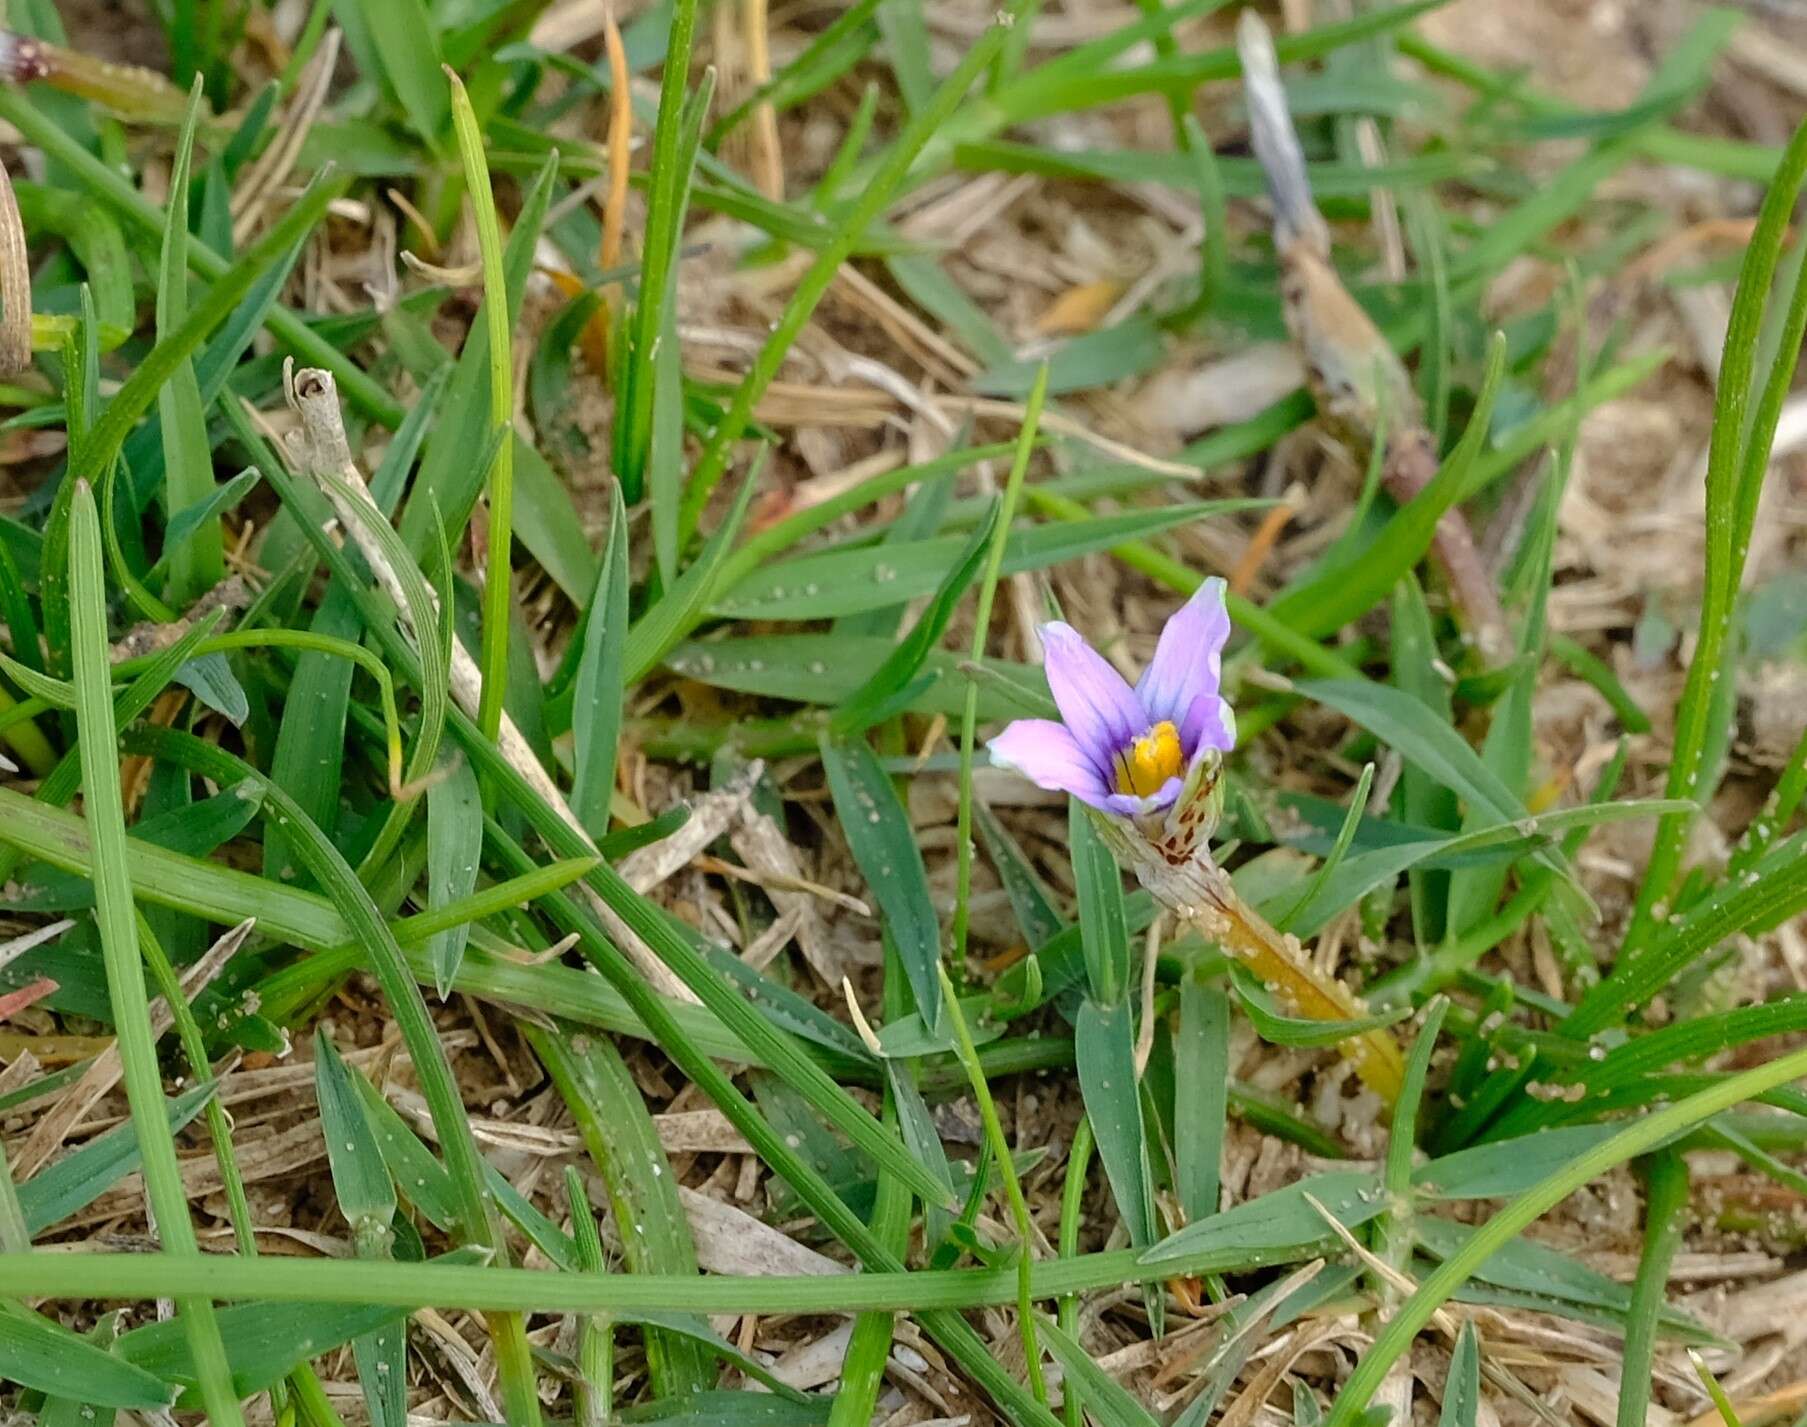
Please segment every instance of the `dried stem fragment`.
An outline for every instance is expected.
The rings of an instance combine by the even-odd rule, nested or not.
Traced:
[[[1346,289],[1330,260],[1330,233],[1313,199],[1302,153],[1290,118],[1269,31],[1253,10],[1243,12],[1238,34],[1255,150],[1266,176],[1274,210],[1273,231],[1280,262],[1284,318],[1306,364],[1307,382],[1326,426],[1362,461],[1380,438],[1388,441],[1382,471],[1387,490],[1402,505],[1417,497],[1437,471],[1438,456],[1408,373],[1379,330]],[[1452,507],[1439,521],[1432,546],[1455,600],[1490,662],[1510,654],[1510,636],[1497,591],[1461,509]]]
[[[399,576],[364,524],[367,517],[348,503],[360,499],[376,509],[349,450],[333,376],[324,370],[308,368],[293,373],[289,382],[290,398],[302,420],[294,450],[299,471],[316,480],[385,593],[404,614],[408,607]],[[696,996],[585,883],[576,884],[603,929],[626,951],[653,988],[672,999],[695,1004]],[[503,710],[497,737],[498,749],[504,759],[593,851],[595,845],[511,718]],[[480,702],[482,677],[475,660],[457,639],[452,640],[449,692],[462,710],[474,718]]]

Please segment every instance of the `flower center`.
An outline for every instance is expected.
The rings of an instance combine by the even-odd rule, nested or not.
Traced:
[[[1178,731],[1173,722],[1163,720],[1115,756],[1115,782],[1118,793],[1146,797],[1158,792],[1169,780],[1182,772],[1183,756]]]

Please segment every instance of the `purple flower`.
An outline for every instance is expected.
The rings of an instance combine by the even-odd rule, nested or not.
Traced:
[[[1027,719],[1014,722],[988,744],[993,764],[1014,769],[1041,787],[1069,793],[1094,808],[1122,816],[1141,816],[1171,808],[1206,757],[1230,752],[1235,741],[1232,711],[1219,694],[1222,650],[1230,631],[1223,580],[1211,577],[1165,625],[1152,660],[1134,689],[1072,627],[1058,621],[1041,627],[1047,679],[1062,721]]]

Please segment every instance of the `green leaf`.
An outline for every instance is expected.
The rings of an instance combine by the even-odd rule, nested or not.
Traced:
[[[0,1301],[0,1378],[54,1396],[74,1396],[106,1408],[167,1409],[176,1394],[158,1377],[93,1345],[61,1325],[16,1303]]]
[[[1153,1245],[1157,1232],[1150,1159],[1134,1057],[1135,1027],[1133,1008],[1125,1001],[1107,1008],[1088,998],[1082,1003],[1075,1026],[1075,1060],[1085,1106],[1114,1197],[1133,1242],[1139,1249]]]
[[[838,737],[852,736],[877,722],[904,690],[912,687],[926,658],[939,643],[958,604],[981,567],[998,517],[998,506],[994,504],[949,568],[930,602],[908,634],[866,682],[841,706],[830,720],[830,731]]]
[[[351,1230],[358,1257],[382,1262],[391,1257],[392,1222],[398,1205],[395,1188],[356,1083],[325,1032],[317,1031],[315,1041],[316,1091],[336,1199]],[[401,1320],[392,1319],[357,1335],[353,1345],[366,1404],[374,1427],[406,1427],[406,1331]]]
[[[757,459],[746,477],[727,516],[692,563],[654,606],[629,628],[624,658],[626,683],[636,683],[696,626],[711,600],[720,571],[728,559],[731,546],[745,518],[763,466],[763,459]]]
[[[355,1082],[325,1031],[314,1034],[314,1093],[320,1101],[320,1132],[327,1143],[327,1160],[332,1170],[332,1188],[347,1222],[358,1237],[372,1224],[388,1234],[390,1218],[396,1217],[396,1184],[390,1177]]]
[[[1523,1192],[1569,1161],[1609,1138],[1620,1126],[1609,1122],[1546,1130],[1533,1135],[1471,1147],[1419,1166],[1412,1176],[1415,1192],[1429,1198],[1450,1200],[1506,1197]]]
[[[1705,498],[1706,556],[1697,641],[1677,709],[1667,792],[1674,797],[1701,799],[1711,788],[1703,782],[1715,709],[1726,693],[1721,684],[1750,542],[1767,477],[1776,428],[1790,389],[1807,323],[1807,264],[1798,264],[1783,302],[1773,361],[1760,362],[1763,322],[1798,199],[1807,178],[1807,122],[1795,132],[1777,168],[1746,251],[1728,323],[1708,457]],[[1660,824],[1620,957],[1627,962],[1644,952],[1660,927],[1657,905],[1671,896],[1682,863],[1691,817],[1680,813]]]
[[[965,552],[966,540],[952,535],[874,551],[864,546],[821,553],[765,566],[712,600],[713,612],[723,617],[750,620],[815,620],[886,607],[932,593]],[[1058,522],[1015,531],[1007,538],[1002,574],[1011,574],[1044,568],[1212,516],[1265,506],[1265,501],[1232,500],[1133,511],[1076,522]]]
[[[172,523],[177,514],[207,503],[214,494],[211,446],[207,436],[205,414],[192,360],[184,353],[156,394],[163,433],[166,511]],[[159,343],[168,342],[187,315],[188,229],[189,180],[195,131],[203,101],[199,83],[193,89],[170,177],[170,193],[157,292],[156,326]],[[188,604],[224,577],[223,546],[218,523],[202,521],[185,539],[170,539],[166,556],[170,569],[170,597],[179,607]]]
[[[678,1184],[640,1092],[618,1051],[607,1038],[572,1032],[564,1028],[549,1031],[522,1026],[576,1121],[580,1135],[608,1190],[622,1254],[630,1273],[697,1274],[695,1246],[678,1191]],[[657,1395],[681,1398],[710,1387],[714,1376],[695,1340],[698,1334],[715,1337],[700,1320],[682,1337],[650,1330],[646,1338],[648,1365]]]
[[[342,19],[349,8],[358,11],[354,18],[375,48],[384,78],[401,103],[408,124],[433,152],[438,150],[450,122],[450,110],[437,35],[423,0],[334,0]]]
[[[924,1022],[933,1029],[941,1025],[940,929],[929,887],[919,842],[904,805],[871,748],[861,741],[838,741],[823,737],[820,752],[843,833],[878,906],[886,934],[897,951]]]
[[[583,648],[573,688],[572,724],[575,746],[575,770],[569,806],[593,839],[603,837],[609,828],[624,687],[624,663],[628,624],[628,575],[627,516],[618,484],[612,487],[609,543],[590,602],[583,632]]]
[[[1450,1363],[1445,1385],[1439,1427],[1476,1427],[1480,1404],[1479,1342],[1473,1319],[1464,1321]]]
[[[1112,1376],[1100,1367],[1092,1353],[1051,1319],[1042,1316],[1037,1322],[1041,1340],[1062,1368],[1064,1382],[1069,1388],[1082,1388],[1087,1413],[1103,1427],[1158,1427],[1157,1420]]]
[[[1481,1283],[1577,1307],[1599,1309],[1621,1320],[1631,1307],[1632,1289],[1565,1254],[1521,1236],[1506,1243],[1477,1267],[1474,1277]],[[1426,1217],[1417,1223],[1419,1245],[1437,1259],[1446,1259],[1470,1243],[1476,1233],[1474,1227],[1443,1219]],[[1703,1329],[1691,1315],[1666,1309],[1662,1316],[1663,1326],[1698,1334]]]
[[[1356,1228],[1384,1212],[1385,1199],[1379,1174],[1360,1171],[1335,1171],[1314,1175],[1179,1230],[1139,1257],[1139,1262],[1150,1266],[1181,1259],[1219,1264],[1228,1271],[1293,1260],[1332,1237],[1332,1230],[1310,1201],[1314,1200],[1346,1228]]]
[[[1475,828],[1446,837],[1394,843],[1345,859],[1313,892],[1306,904],[1290,919],[1289,929],[1304,937],[1314,934],[1368,893],[1395,880],[1400,873],[1423,867],[1465,866],[1480,862],[1509,861],[1531,851],[1555,846],[1555,835],[1624,820],[1658,816],[1675,807],[1670,800],[1652,799],[1592,804]]]
[[[487,322],[474,325],[466,338],[422,454],[421,465],[397,529],[416,560],[424,560],[436,539],[434,528],[442,522],[453,529],[463,529],[481,491],[490,461],[482,459],[489,447],[490,332]],[[503,254],[510,326],[517,322],[534,255],[554,187],[555,160],[540,167],[520,209]],[[436,83],[443,89],[445,80],[435,69]]]
[[[1174,1153],[1178,1195],[1188,1223],[1197,1223],[1219,1212],[1221,1160],[1226,1119],[1229,1079],[1230,1029],[1228,1000],[1221,989],[1188,976],[1180,985],[1180,1018],[1174,1033]]]
[[[1419,699],[1439,721],[1450,722],[1452,715],[1450,687],[1440,668],[1441,661],[1428,608],[1417,580],[1408,573],[1394,589],[1391,605],[1392,679],[1394,686]],[[1451,830],[1460,825],[1456,794],[1413,763],[1401,769],[1398,804],[1405,823]],[[1409,877],[1413,924],[1420,945],[1440,941],[1444,932],[1448,882],[1447,874],[1414,870]]]
[[[1483,811],[1498,823],[1526,821],[1529,815],[1520,799],[1489,769],[1462,736],[1409,693],[1360,680],[1301,681],[1299,691],[1307,697],[1330,706],[1370,732],[1465,799],[1471,811]],[[1567,875],[1566,861],[1557,850],[1544,850],[1538,860]]]
[[[681,645],[665,660],[671,671],[712,686],[794,702],[839,706],[870,678],[895,649],[892,639],[821,634],[798,634],[717,640]],[[998,720],[1052,706],[1040,669],[990,658],[983,665],[987,677],[981,687],[980,719]],[[923,664],[924,672],[937,676],[909,705],[914,711],[960,715],[966,702],[959,655],[933,650]]]
[[[441,909],[470,896],[477,885],[483,838],[482,800],[476,775],[468,763],[461,760],[426,790],[428,909]],[[428,957],[433,969],[435,990],[443,1001],[455,981],[471,931],[467,922],[435,935],[428,944]]]
[[[1130,953],[1121,874],[1114,857],[1096,829],[1091,810],[1074,798],[1069,805],[1069,847],[1077,890],[1084,963],[1092,1000],[1105,1009],[1123,1003],[1130,983]]]
[[[338,824],[349,700],[355,667],[350,661],[310,649],[299,656],[289,688],[270,760],[270,776],[321,828],[335,828]],[[310,629],[317,634],[350,640],[358,638],[364,625],[354,603],[345,591],[330,587],[314,614]],[[263,847],[265,876],[291,880],[302,874],[289,834],[278,825],[266,829]]]
[[[173,1139],[169,1137],[138,937],[133,889],[124,854],[127,842],[109,673],[107,614],[99,515],[91,487],[80,479],[72,481],[68,553],[73,681],[85,812],[95,846],[95,920],[106,968],[110,1006],[130,1113],[141,1153],[145,1193],[166,1246],[177,1256],[199,1256]],[[206,1410],[225,1427],[239,1427],[244,1417],[231,1391],[214,1306],[208,1297],[193,1296],[180,1299],[178,1321],[194,1354]]]
[[[688,103],[689,69],[698,8],[696,0],[676,0],[670,15],[649,178],[639,287],[615,424],[615,469],[624,486],[624,499],[640,499],[651,442],[657,373],[655,364],[660,334],[667,325],[667,309],[676,310],[674,277],[701,133],[700,107]],[[696,120],[693,138],[688,120]]]
[[[216,521],[226,511],[235,507],[262,479],[255,467],[244,470],[230,480],[215,487],[204,501],[174,513],[166,524],[164,534],[164,551],[147,578],[147,584],[169,560],[171,550],[185,544],[196,535],[211,521]]]
[[[651,355],[648,365],[653,386],[650,433],[646,462],[646,485],[651,511],[655,561],[662,581],[668,584],[677,577],[681,539],[681,508],[686,473],[684,464],[685,400],[681,340],[678,333],[675,301],[666,302],[657,350]]]
[[[303,1303],[247,1303],[219,1309],[222,1337],[226,1344],[233,1391],[247,1397],[271,1387],[299,1364],[402,1317],[394,1308],[326,1302]],[[185,1383],[193,1381],[192,1355],[172,1323],[150,1323],[120,1337],[117,1350],[131,1361],[170,1380]],[[191,1391],[183,1394],[182,1406],[192,1411],[200,1405]]]
[[[100,1406],[79,1396],[63,1396],[47,1395],[38,1418],[38,1427],[113,1427],[117,1420],[117,1410]],[[113,1311],[102,1315],[87,1337],[87,1342],[97,1348],[110,1350],[117,1338],[122,1311]]]
[[[202,654],[180,666],[174,673],[174,681],[188,688],[205,705],[220,714],[236,727],[243,724],[250,712],[248,697],[223,655],[219,651]]]
[[[1232,984],[1258,1035],[1272,1044],[1293,1048],[1320,1048],[1334,1045],[1369,1031],[1395,1024],[1411,1015],[1411,1007],[1405,1006],[1345,1021],[1324,1021],[1290,1016],[1281,1011],[1265,987],[1243,967],[1234,963],[1230,968]]]
[[[1037,953],[1066,928],[1066,924],[1051,892],[1020,845],[986,804],[974,802],[975,823],[986,851],[1010,901],[1018,926],[1029,949]]]
[[[551,579],[573,601],[584,599],[593,583],[598,562],[586,539],[584,523],[566,483],[533,445],[516,432],[513,438],[513,472],[516,500],[514,529],[516,537]]]

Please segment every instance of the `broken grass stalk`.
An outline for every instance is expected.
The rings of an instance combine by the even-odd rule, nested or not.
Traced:
[[[293,373],[289,384],[290,398],[302,421],[295,453],[300,473],[316,481],[380,585],[404,616],[410,607],[394,563],[376,540],[371,521],[382,518],[351,455],[332,373],[309,367]],[[499,754],[594,854],[595,844],[506,711],[501,709],[494,741]],[[584,886],[584,901],[658,992],[685,1003],[696,1004],[698,998],[620,920],[594,890]],[[473,719],[481,707],[483,676],[475,661],[455,637],[450,648],[449,682],[452,699]],[[414,629],[416,647],[431,632]]]
[[[1439,464],[1435,439],[1427,428],[1409,374],[1378,328],[1347,290],[1330,260],[1330,232],[1316,207],[1280,77],[1271,34],[1253,10],[1244,12],[1237,31],[1254,146],[1265,174],[1274,211],[1273,234],[1281,270],[1281,297],[1287,326],[1304,359],[1308,385],[1325,425],[1360,459],[1383,443],[1383,478],[1391,495],[1402,507],[1418,497],[1434,476]],[[1510,654],[1510,634],[1495,586],[1461,509],[1452,507],[1437,522],[1432,548],[1484,656],[1496,663]],[[1389,440],[1382,422],[1387,418],[1397,427]]]

